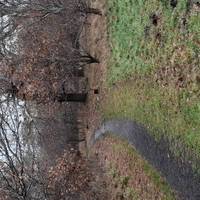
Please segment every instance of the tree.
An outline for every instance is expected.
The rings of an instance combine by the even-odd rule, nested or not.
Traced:
[[[4,70],[3,75],[10,87],[7,91],[17,94],[18,98],[23,99],[35,100],[39,102],[51,100],[62,101],[86,101],[87,92],[74,94],[69,93],[68,97],[63,96],[68,92],[63,92],[63,85],[66,80],[75,75],[76,76],[76,69],[84,68],[84,65],[94,63],[99,63],[99,61],[82,48],[79,41],[80,34],[88,13],[101,14],[97,9],[89,8],[85,2],[80,0],[54,1],[48,1],[42,0],[38,1],[22,0],[14,1],[14,3],[8,2],[5,0],[1,2],[2,15],[1,13],[2,27],[0,48],[1,50],[1,65]],[[60,85],[62,88],[52,88],[52,85]],[[6,20],[3,18],[7,15]],[[59,95],[58,91],[62,91]]]
[[[25,100],[34,101],[38,103],[43,103],[57,101],[61,102],[66,101],[85,101],[87,96],[87,80],[83,75],[84,65],[92,63],[98,63],[99,61],[83,48],[79,40],[81,32],[89,14],[93,14],[102,15],[98,9],[90,8],[85,0],[0,0],[0,191],[11,199],[22,200],[41,200],[55,198],[55,193],[61,191],[68,195],[70,191],[66,192],[66,187],[71,187],[75,186],[81,190],[87,185],[88,180],[87,169],[85,172],[85,160],[76,152],[68,152],[60,159],[53,169],[49,171],[47,166],[41,167],[44,162],[39,145],[40,128],[36,127],[35,121],[27,108]],[[59,166],[65,167],[63,173],[58,174],[53,172],[58,171]],[[68,169],[74,170],[78,173],[71,177]],[[64,184],[60,191],[57,186],[62,180]],[[49,123],[49,119],[43,120],[43,126],[45,125],[44,121]],[[76,74],[81,71],[82,77]],[[58,183],[54,178],[58,175]],[[79,138],[74,136],[68,139]],[[65,197],[60,193],[61,198]],[[68,155],[72,155],[69,160]]]
[[[42,186],[44,186],[43,180],[39,176],[41,172],[39,161],[39,155],[37,143],[36,138],[36,133],[33,133],[34,129],[31,128],[31,122],[27,115],[26,118],[23,114],[25,108],[23,103],[12,97],[8,96],[2,96],[0,104],[0,165],[0,186],[1,190],[8,195],[12,199],[23,200],[36,199],[41,200],[45,198],[45,194],[43,190]],[[31,137],[29,137],[27,129],[32,132]]]
[[[36,1],[28,0],[16,0],[14,1],[0,0],[0,21],[1,25],[0,30],[1,52],[1,56],[7,58],[15,55],[16,48],[15,44],[15,40],[19,31],[27,26],[31,26],[40,22],[46,19],[50,16],[54,15],[54,17],[59,15],[62,19],[62,25],[67,27],[69,32],[68,37],[70,37],[76,47],[83,25],[86,20],[88,14],[102,14],[99,10],[94,8],[90,8],[87,3],[83,0],[64,0],[66,1],[56,0],[52,1],[46,0],[34,0]]]

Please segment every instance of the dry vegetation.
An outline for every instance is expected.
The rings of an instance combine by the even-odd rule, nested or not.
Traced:
[[[129,200],[146,200],[150,199],[154,200],[157,199],[162,200],[166,200],[175,199],[175,197],[165,180],[140,156],[138,154],[133,148],[134,147],[129,146],[127,142],[123,141],[118,138],[114,138],[109,136],[102,141],[97,144],[95,148],[96,155],[98,156],[101,161],[102,166],[104,166],[108,172],[108,178],[110,182],[109,189],[111,190],[112,200],[122,200],[120,199]]]

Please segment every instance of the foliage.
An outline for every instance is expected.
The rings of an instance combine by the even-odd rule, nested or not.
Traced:
[[[3,77],[9,79],[10,85],[14,85],[16,89],[16,95],[22,99],[35,100],[39,102],[46,101],[66,101],[66,93],[68,92],[65,84],[71,77],[75,76],[74,71],[79,69],[90,63],[98,63],[99,61],[88,53],[80,44],[80,36],[85,22],[86,22],[88,14],[101,14],[98,9],[88,7],[87,2],[76,0],[58,1],[50,2],[45,0],[39,1],[25,1],[19,0],[13,3],[2,0],[1,5],[2,16],[0,16],[1,24],[1,39],[0,43],[1,59],[0,57],[1,65],[0,70]],[[69,91],[72,93],[76,93],[76,91]]]

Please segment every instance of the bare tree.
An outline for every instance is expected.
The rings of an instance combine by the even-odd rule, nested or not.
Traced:
[[[66,1],[58,0],[51,1],[45,0],[34,0],[36,1],[28,0],[9,0],[11,1],[4,0],[0,0],[0,42],[1,56],[14,56],[13,48],[17,33],[25,26],[30,26],[43,20],[52,15],[60,15],[63,19],[63,25],[68,27],[71,33],[71,37],[74,38],[74,43],[78,40],[82,27],[86,19],[88,14],[96,14],[101,15],[101,13],[98,9],[90,8],[85,0],[64,0]]]
[[[45,198],[45,194],[43,191],[43,183],[39,176],[40,174],[39,155],[37,143],[32,132],[32,138],[28,137],[27,125],[30,130],[31,123],[23,116],[23,111],[24,107],[23,102],[19,102],[18,100],[8,96],[1,96],[0,109],[0,189],[4,191],[11,199],[24,200],[31,200],[29,199],[41,200]],[[25,134],[22,133],[26,126]]]
[[[29,100],[44,103],[48,101],[80,101],[85,102],[87,95],[87,88],[80,89],[80,85],[87,85],[87,80],[82,76],[81,78],[75,74],[87,64],[96,63],[100,62],[95,58],[81,46],[79,41],[81,32],[89,14],[93,14],[102,15],[98,9],[89,7],[86,1],[80,0],[0,0],[0,191],[3,191],[10,199],[23,200],[46,200],[52,195],[48,192],[56,194],[54,190],[58,190],[57,186],[58,182],[54,180],[54,175],[53,170],[48,177],[48,171],[44,172],[46,168],[41,166],[42,160],[39,150],[38,141],[39,129],[35,126],[34,121],[27,109],[24,100]],[[68,179],[70,175],[66,167],[63,192],[69,184]],[[61,163],[65,164],[61,166],[67,167],[68,158],[63,158]],[[79,165],[82,165],[81,157],[77,154],[73,153],[75,160],[81,159]],[[75,180],[69,183],[72,188]],[[87,176],[83,176],[86,178],[85,187],[88,181]],[[78,179],[82,181],[82,173]],[[81,188],[82,184],[75,185]],[[74,168],[74,166],[70,166],[70,170]],[[63,181],[61,173],[60,181]],[[49,122],[49,119],[42,121]],[[54,171],[58,171],[57,167]],[[48,187],[50,183],[53,184]],[[79,167],[75,169],[79,170]]]
[[[99,61],[82,48],[79,41],[80,35],[88,14],[101,14],[97,9],[90,8],[86,2],[81,0],[52,1],[44,0],[37,1],[25,0],[16,0],[14,1],[0,0],[0,18],[1,22],[0,27],[0,63],[1,61],[0,72],[2,77],[0,83],[5,85],[4,91],[17,96],[22,99],[36,100],[42,102],[45,100],[68,101],[86,101],[87,92],[74,94],[70,92],[68,96],[64,97],[64,94],[68,94],[66,87],[63,91],[63,84],[66,80],[75,75],[79,69],[83,69],[86,64],[99,63]],[[60,85],[60,88],[57,87],[57,91],[51,86]],[[54,97],[49,99],[49,96]],[[60,95],[58,91],[61,91]]]

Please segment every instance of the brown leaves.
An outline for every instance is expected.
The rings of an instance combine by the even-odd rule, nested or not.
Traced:
[[[58,159],[57,162],[56,166],[52,167],[49,171],[48,174],[48,187],[49,191],[54,191],[56,198],[63,199],[68,196],[73,194],[78,193],[84,192],[87,188],[88,184],[91,180],[91,174],[89,173],[89,169],[88,169],[86,160],[82,157],[78,151],[70,150],[71,151],[66,151],[62,157],[62,158]]]

